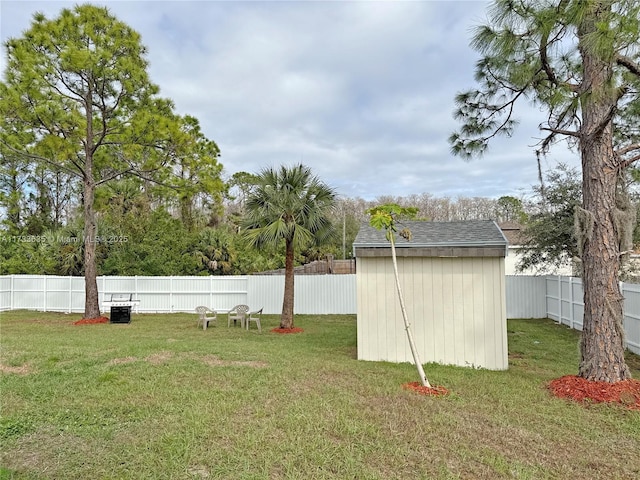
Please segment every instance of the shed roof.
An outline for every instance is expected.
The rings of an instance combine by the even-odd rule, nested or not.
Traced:
[[[501,230],[493,220],[471,220],[469,221],[435,222],[423,221],[410,221],[402,222],[402,227],[408,228],[412,233],[412,238],[409,242],[402,238],[396,237],[396,250],[399,256],[506,256],[507,241]],[[378,230],[368,224],[363,224],[353,244],[355,256],[383,256],[390,255],[390,244],[386,239],[384,230]]]

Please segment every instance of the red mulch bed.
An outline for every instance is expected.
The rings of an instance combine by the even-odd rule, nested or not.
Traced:
[[[109,323],[109,318],[104,316],[103,316],[95,318],[87,319],[84,318],[73,323],[75,325],[99,324],[104,323]]]
[[[303,329],[298,327],[293,327],[295,328],[275,328],[271,329],[271,332],[281,334],[286,334],[299,333],[303,332]]]
[[[549,389],[556,397],[571,399],[579,402],[612,403],[618,403],[623,405],[630,409],[640,410],[640,381],[631,379],[613,383],[598,381],[590,381],[580,377],[568,375],[554,380],[549,383]]]
[[[423,395],[436,396],[444,396],[449,394],[449,392],[446,388],[441,386],[437,386],[427,387],[416,381],[403,384],[403,388],[407,390],[411,390]]]

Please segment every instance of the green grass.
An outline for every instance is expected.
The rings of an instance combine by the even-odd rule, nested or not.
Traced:
[[[578,334],[548,320],[509,320],[510,369],[505,373],[426,364],[426,373],[434,384],[446,386],[452,394],[441,398],[425,397],[402,389],[401,384],[418,379],[413,365],[357,361],[355,316],[296,316],[296,325],[305,329],[302,334],[279,336],[268,331],[278,325],[276,316],[264,316],[263,333],[226,327],[226,321],[205,331],[196,328],[195,314],[134,315],[131,325],[71,325],[80,316],[19,311],[2,313],[0,321],[1,368],[0,479],[574,479],[627,479],[640,477],[640,414],[615,405],[582,405],[551,397],[544,385],[551,379],[576,372],[578,360]],[[636,378],[640,376],[638,357],[628,357]]]

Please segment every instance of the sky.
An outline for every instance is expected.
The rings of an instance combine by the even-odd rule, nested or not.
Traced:
[[[341,196],[373,200],[381,196],[404,196],[427,193],[437,197],[527,197],[538,176],[534,148],[541,135],[537,127],[546,114],[523,102],[515,114],[521,123],[513,137],[496,139],[482,158],[466,161],[451,154],[447,137],[460,126],[453,117],[455,94],[476,86],[473,76],[478,55],[469,45],[474,27],[486,22],[487,1],[188,1],[91,1],[108,7],[113,15],[140,33],[148,52],[150,79],[160,87],[160,95],[174,100],[177,114],[197,116],[205,135],[219,145],[225,178],[239,171],[258,173],[264,168],[303,163]],[[0,39],[18,37],[31,26],[33,12],[40,11],[50,18],[80,2],[0,0]],[[560,146],[543,161],[543,169],[553,169],[558,161],[579,166],[579,155]],[[5,71],[6,60],[3,48],[0,70]]]

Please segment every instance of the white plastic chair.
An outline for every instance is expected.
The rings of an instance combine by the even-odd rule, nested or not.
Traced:
[[[198,326],[202,323],[203,330],[207,329],[209,322],[213,321],[214,323],[217,319],[217,313],[213,310],[205,306],[199,306],[195,308],[195,309],[199,316],[197,326]]]
[[[262,307],[261,309],[253,312],[250,312],[246,318],[246,326],[247,330],[249,330],[249,326],[252,321],[256,323],[257,326],[260,333],[261,333],[261,326],[260,319],[263,309]]]
[[[249,311],[249,306],[243,304],[237,305],[230,310],[228,314],[228,328],[230,325],[232,319],[235,325],[238,320],[240,320],[240,324],[243,329],[245,325],[246,314],[247,315]]]

